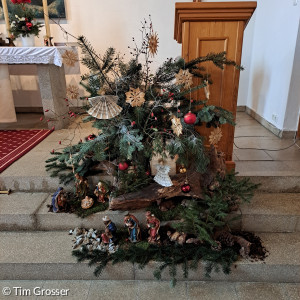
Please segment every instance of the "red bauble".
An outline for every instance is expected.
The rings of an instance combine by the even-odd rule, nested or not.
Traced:
[[[120,162],[118,165],[119,170],[123,171],[127,170],[129,166],[128,165],[126,162]]]
[[[96,137],[96,135],[92,134],[87,137],[86,138],[87,141],[90,141],[95,139]]]
[[[184,117],[184,122],[187,124],[193,124],[195,123],[197,118],[195,114],[193,114],[190,110]]]
[[[181,189],[183,193],[189,193],[191,190],[191,186],[187,183],[185,183],[185,184],[181,186]]]

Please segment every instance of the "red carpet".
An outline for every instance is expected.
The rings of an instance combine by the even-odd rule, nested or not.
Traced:
[[[0,130],[0,173],[8,167],[15,161],[21,157],[29,151],[39,143],[45,138],[53,131],[49,130]]]

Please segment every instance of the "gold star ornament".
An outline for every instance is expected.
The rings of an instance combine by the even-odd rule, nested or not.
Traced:
[[[218,127],[214,129],[211,133],[209,137],[209,142],[210,144],[215,146],[216,145],[219,143],[222,137],[222,132],[221,128]]]
[[[176,79],[176,84],[178,85],[182,85],[184,89],[189,89],[193,83],[193,76],[189,71],[187,68],[186,70],[180,69],[180,71],[175,75]]]
[[[157,33],[152,33],[149,37],[148,44],[149,52],[152,56],[153,57],[154,57],[156,53],[157,54],[158,43],[158,38]]]
[[[75,63],[79,61],[78,58],[78,54],[73,51],[66,50],[63,54],[62,56],[63,60],[63,63],[68,66],[73,67],[75,66]]]
[[[139,107],[143,105],[145,101],[145,93],[143,92],[138,88],[134,89],[135,88],[130,88],[130,89],[126,94],[126,102],[130,104],[133,107]]]

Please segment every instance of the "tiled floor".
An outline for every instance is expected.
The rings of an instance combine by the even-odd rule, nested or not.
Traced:
[[[236,170],[241,174],[247,176],[259,175],[264,176],[293,176],[300,175],[300,148],[296,145],[300,145],[299,139],[295,145],[294,139],[280,139],[260,124],[250,116],[243,112],[239,112],[237,115],[234,146],[234,159],[236,163]]]
[[[236,121],[234,153],[233,158],[236,163],[236,171],[245,176],[295,176],[300,175],[300,149],[297,144],[300,146],[300,140],[295,145],[293,139],[280,139],[244,112],[238,112]],[[60,130],[56,131],[30,152],[27,156],[33,155],[33,152],[38,151],[45,150],[45,157],[53,149],[57,149],[57,142],[65,140],[67,144],[70,138],[74,135],[73,143],[96,130],[88,123],[81,124],[75,132],[74,128],[79,124],[75,122],[71,127],[70,131],[66,130]],[[47,123],[39,120],[42,115],[37,113],[33,114],[25,113],[27,114],[18,114],[18,122],[10,124],[0,124],[0,129],[26,129],[47,128]],[[7,170],[14,168],[15,163]],[[62,141],[62,146],[65,144]],[[42,166],[44,161],[41,161]]]

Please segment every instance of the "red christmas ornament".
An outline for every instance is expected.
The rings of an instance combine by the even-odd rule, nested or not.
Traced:
[[[135,123],[137,122],[133,121],[131,122],[131,126],[133,126],[137,124]]]
[[[195,123],[197,118],[195,114],[193,114],[190,110],[184,117],[184,122],[187,124],[193,124]]]
[[[59,141],[59,144],[61,144],[61,141]]]
[[[191,191],[191,187],[186,181],[185,184],[184,183],[181,187],[182,192],[185,193],[189,193]]]
[[[45,112],[48,112],[49,110],[50,109],[46,109]]]
[[[119,170],[123,171],[127,170],[129,166],[128,165],[126,162],[120,162],[118,165]]]
[[[54,148],[51,152],[53,155],[55,151],[54,152]]]
[[[94,140],[96,137],[96,135],[92,134],[90,135],[85,139],[88,141]]]
[[[151,175],[151,173],[148,169],[148,171],[146,171],[146,175],[149,176]]]
[[[40,121],[43,121],[43,117],[42,118],[41,116]]]
[[[152,111],[151,116],[152,117],[154,117],[154,113]]]

